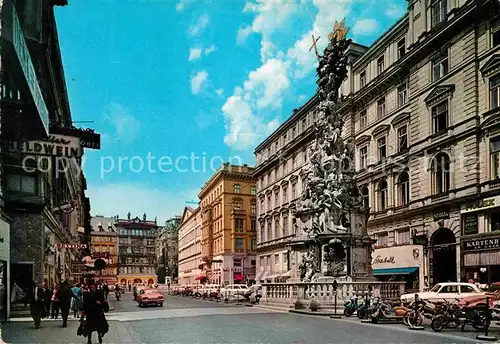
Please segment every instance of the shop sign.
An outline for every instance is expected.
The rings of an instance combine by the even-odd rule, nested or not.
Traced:
[[[54,245],[54,247],[59,248],[76,249],[86,249],[87,247],[87,245],[85,244],[79,244],[73,243],[71,244],[67,243],[58,243]]]
[[[471,213],[473,214],[468,214],[463,216],[463,234],[465,235],[476,234],[478,231],[478,218],[476,213]]]
[[[54,156],[74,158],[79,158],[82,154],[82,150],[78,138],[69,136],[57,135],[50,135],[47,139],[43,140],[29,141],[7,141],[5,144],[5,149],[11,152],[26,154],[49,156]]]
[[[434,221],[442,220],[445,219],[449,219],[449,212],[447,211],[440,211],[442,212],[437,212],[433,214],[433,217]]]
[[[92,254],[92,258],[98,259],[99,258],[107,258],[105,259],[109,258],[109,252],[93,252]]]
[[[378,249],[375,249],[372,255],[373,258],[372,263],[372,268],[375,269],[396,268],[411,267],[420,267],[423,261],[423,246],[419,245],[404,245],[402,246],[397,246]]]
[[[478,203],[473,205],[469,205],[465,207],[461,210],[461,213],[465,213],[472,212],[480,211],[486,209],[498,207],[500,206],[500,196],[495,197],[482,200]]]
[[[44,100],[36,74],[35,70],[24,36],[18,16],[14,6],[12,6],[13,37],[13,45],[17,55],[31,93],[33,99],[46,132],[49,133],[49,116],[47,107]]]
[[[99,133],[95,133],[93,129],[85,129],[74,127],[70,128],[51,126],[50,131],[51,134],[57,134],[61,135],[77,137],[80,141],[81,147],[86,148],[95,149],[100,150],[101,138]]]
[[[496,237],[492,238],[488,238],[472,240],[464,241],[464,250],[466,251],[481,250],[485,250],[500,249],[500,237]]]

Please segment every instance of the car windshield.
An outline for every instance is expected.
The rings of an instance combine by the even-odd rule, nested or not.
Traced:
[[[152,289],[148,289],[150,290],[145,290],[145,294],[150,294],[157,293],[157,291]]]
[[[438,292],[439,290],[442,286],[441,284],[438,284],[436,285],[429,291],[434,292]]]

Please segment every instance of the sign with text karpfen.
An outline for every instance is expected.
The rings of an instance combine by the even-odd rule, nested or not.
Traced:
[[[385,248],[375,249],[372,255],[372,268],[375,269],[400,268],[411,267],[420,267],[423,263],[423,246],[419,245],[404,245],[402,246],[394,246]]]
[[[461,211],[462,214],[467,213],[473,212],[480,211],[492,208],[500,207],[500,196],[484,199],[475,204],[464,206]]]

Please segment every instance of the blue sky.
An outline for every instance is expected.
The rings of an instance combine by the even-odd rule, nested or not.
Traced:
[[[182,211],[186,201],[195,200],[200,188],[222,161],[232,160],[254,165],[253,149],[298,107],[315,93],[315,55],[309,51],[312,33],[321,37],[319,44],[323,49],[334,21],[346,17],[351,37],[358,43],[369,45],[404,13],[406,1],[342,0],[225,1],[109,0],[92,1],[72,0],[67,7],[56,8],[56,16],[73,121],[95,121],[89,125],[102,134],[101,151],[86,150],[84,167],[93,214],[125,216],[128,211],[141,216],[145,211],[151,219],[156,215],[161,222]]]

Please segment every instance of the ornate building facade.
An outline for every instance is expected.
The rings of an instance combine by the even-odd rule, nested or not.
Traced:
[[[254,169],[245,165],[239,166],[224,164],[210,179],[203,187],[199,195],[202,218],[202,262],[205,275],[210,283],[221,284],[244,283],[255,279],[256,259],[255,255],[256,243],[256,187],[252,174]]]
[[[201,257],[202,249],[201,245],[202,231],[201,232],[202,224],[201,210],[198,206],[195,210],[191,207],[185,207],[180,221],[180,225],[178,231],[178,281],[180,285],[194,284],[197,278],[202,275],[202,261]]]
[[[352,44],[348,52],[351,60],[348,77],[340,90],[344,100],[340,108],[346,120],[342,135],[355,141],[355,161],[357,181],[370,212],[368,230],[374,240],[373,273],[381,279],[400,278],[406,280],[408,289],[422,290],[442,281],[476,280],[482,283],[494,282],[500,278],[499,209],[500,100],[500,19],[494,15],[499,12],[498,1],[459,1],[435,0],[428,6],[424,0],[408,1],[408,12],[370,47]],[[286,172],[294,155],[307,157],[303,150],[311,140],[307,130],[316,101],[314,96],[256,149],[259,216],[258,270],[269,271],[280,266],[273,262],[272,255],[284,256],[288,239],[284,235],[290,222],[283,223],[282,212],[291,182],[298,170]]]
[[[115,285],[118,281],[117,273],[118,253],[119,249],[118,244],[118,237],[117,230],[115,226],[115,218],[107,218],[98,214],[97,216],[92,217],[91,222],[92,229],[91,238],[91,255],[92,259],[103,259],[106,263],[106,268],[96,278],[106,282],[109,285]]]
[[[146,213],[141,220],[139,217],[131,218],[130,212],[126,219],[116,219],[115,224],[118,234],[118,245],[119,249],[118,260],[118,282],[128,287],[137,284],[154,284],[157,282],[156,269],[156,251],[155,240],[158,228],[156,220],[152,221],[147,220]]]

